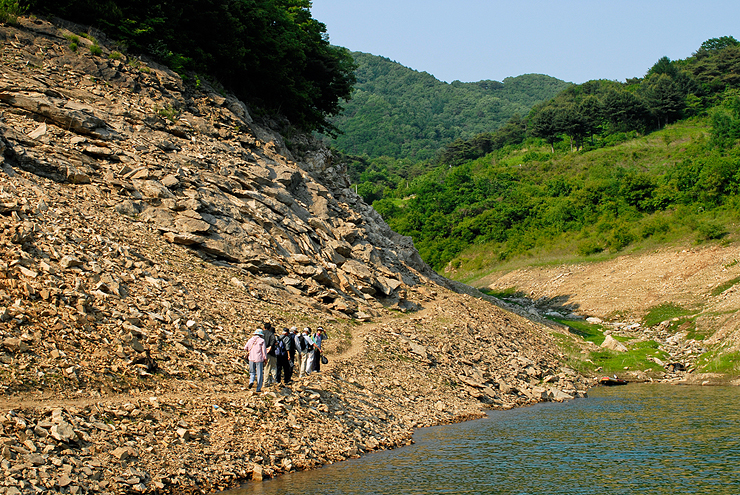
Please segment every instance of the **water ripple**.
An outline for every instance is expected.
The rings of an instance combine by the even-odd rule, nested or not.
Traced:
[[[734,495],[740,493],[740,389],[733,387],[682,387],[663,385],[631,385],[624,387],[594,389],[589,398],[561,404],[542,404],[528,408],[493,412],[485,419],[454,425],[422,429],[415,433],[415,445],[392,451],[382,452],[308,472],[295,473],[261,483],[251,483],[231,495],[332,494],[466,494],[538,495],[571,494],[627,495],[638,494],[673,495],[679,492],[701,495]]]

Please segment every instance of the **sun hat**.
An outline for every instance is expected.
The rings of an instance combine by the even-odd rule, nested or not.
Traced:
[[[261,329],[257,329],[256,331],[255,329],[254,335],[258,335],[263,336],[263,331]]]

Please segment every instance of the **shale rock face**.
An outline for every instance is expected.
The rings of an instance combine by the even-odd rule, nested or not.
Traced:
[[[276,133],[253,122],[244,103],[207,87],[191,88],[166,69],[102,50],[115,58],[95,57],[84,46],[72,53],[62,28],[40,20],[21,19],[20,27],[0,27],[0,469],[0,493],[205,493],[299,469],[305,469],[410,442],[413,428],[482,416],[484,410],[583,396],[589,383],[559,363],[560,357],[546,327],[502,310],[482,299],[450,291],[476,292],[438,277],[421,260],[410,239],[392,232],[379,216],[350,190],[342,165],[333,162],[329,152],[317,148],[296,160]],[[247,388],[248,368],[242,348],[253,331],[267,320],[279,327],[324,325],[329,336],[324,349],[331,363],[317,374],[257,393]]]
[[[5,28],[2,34],[6,40],[7,58],[18,58],[16,66],[5,66],[0,79],[0,100],[5,115],[0,125],[5,159],[17,167],[63,184],[92,185],[105,206],[155,227],[169,243],[189,246],[208,258],[226,261],[254,274],[272,275],[292,292],[347,315],[356,317],[358,310],[372,315],[375,302],[404,307],[397,289],[403,284],[415,285],[427,276],[435,277],[418,258],[410,240],[392,232],[382,219],[350,190],[341,166],[333,164],[328,152],[312,152],[305,162],[292,160],[279,135],[253,124],[245,105],[233,97],[224,97],[209,88],[202,91],[184,87],[182,80],[167,69],[140,65],[136,60],[115,60],[69,51],[63,31],[38,21],[24,23],[26,29]]]

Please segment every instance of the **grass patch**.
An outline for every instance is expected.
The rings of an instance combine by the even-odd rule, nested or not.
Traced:
[[[599,326],[580,322],[559,321],[563,324],[567,325],[571,334],[563,334],[556,332],[552,334],[558,342],[558,347],[565,357],[565,364],[579,372],[586,375],[593,375],[597,373],[606,374],[623,373],[625,369],[634,370],[642,370],[648,372],[659,372],[663,371],[662,367],[648,358],[657,358],[665,362],[669,359],[669,355],[659,349],[659,343],[653,340],[649,341],[637,342],[628,346],[628,351],[622,353],[606,349],[601,349],[587,353],[583,352],[581,347],[575,339],[582,337],[603,342],[604,337]],[[572,322],[577,325],[571,326]]]
[[[721,353],[720,351],[712,351],[702,355],[697,363],[697,367],[698,371],[708,373],[720,373],[734,375],[740,374],[740,352]]]
[[[95,37],[88,33],[83,33],[85,32],[81,33],[80,32],[80,36],[89,40],[94,44],[98,44],[97,40]]]
[[[677,332],[685,331],[687,334],[686,339],[703,340],[713,334],[715,330],[711,329],[707,329],[704,331],[698,331],[696,325],[696,317],[691,318],[683,318],[674,323],[672,321],[671,327],[677,326]]]
[[[581,351],[581,347],[574,336],[570,334],[564,334],[557,332],[552,332],[552,335],[555,339],[560,350],[565,357],[565,365],[583,374],[588,374],[594,370],[595,366],[594,364],[584,360],[588,357]]]
[[[329,349],[324,349],[328,352],[330,348],[332,354],[342,354],[351,348],[353,338],[351,328],[343,326],[341,327],[332,327],[330,337],[327,332],[326,342],[328,344]]]
[[[527,297],[522,291],[521,291],[514,287],[510,287],[502,290],[495,290],[487,288],[480,288],[479,291],[489,296],[497,298],[497,299],[506,300],[513,298]]]
[[[601,345],[605,339],[603,332],[603,328],[601,325],[591,324],[582,320],[568,320],[556,318],[551,319],[567,327],[570,333],[577,335],[587,341],[592,342],[597,345]]]
[[[155,112],[160,116],[174,123],[177,118],[178,118],[180,114],[180,110],[176,108],[173,105],[169,104],[163,108],[155,107]]]
[[[68,34],[64,36],[69,42],[70,42],[69,47],[71,51],[75,52],[78,50],[79,46],[80,40],[79,36],[72,34]]]
[[[659,349],[659,344],[655,341],[650,340],[636,343],[630,346],[628,352],[621,353],[609,350],[601,350],[591,353],[589,357],[592,362],[598,367],[602,367],[602,373],[607,374],[622,372],[626,369],[633,370],[655,371],[656,372],[663,371],[662,367],[648,359],[650,357],[656,357],[664,361],[669,360],[669,355]]]
[[[654,326],[664,321],[693,314],[694,311],[684,308],[679,305],[672,303],[665,303],[651,308],[644,318],[643,323],[644,326]]]
[[[732,279],[725,282],[714,288],[711,292],[711,296],[717,296],[733,286],[740,282],[740,277],[736,277]]]

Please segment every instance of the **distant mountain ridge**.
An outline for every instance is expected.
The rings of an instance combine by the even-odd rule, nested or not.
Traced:
[[[467,83],[456,81],[449,83],[438,80],[428,73],[413,70],[387,58],[354,51],[352,55],[358,67],[355,74],[357,79],[351,100],[344,104],[344,112],[331,121],[344,133],[329,142],[343,152],[372,158],[382,156],[420,160],[432,158],[443,145],[458,139],[468,139],[482,132],[491,132],[502,126],[514,115],[525,116],[535,104],[550,99],[571,84],[549,76],[538,74],[529,74],[506,78],[503,82],[489,80]]]

